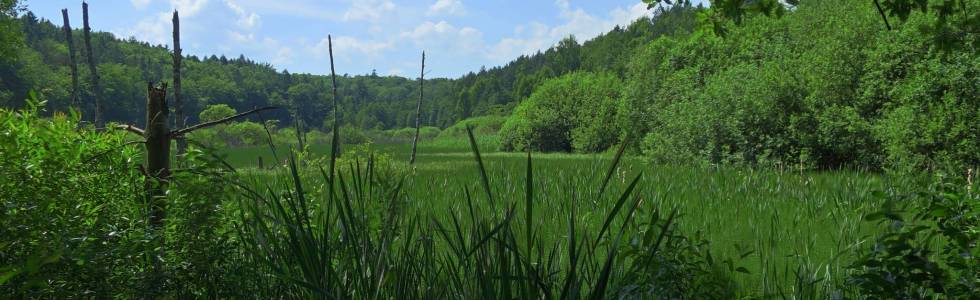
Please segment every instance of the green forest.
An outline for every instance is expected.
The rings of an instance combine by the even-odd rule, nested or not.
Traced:
[[[32,1],[0,0],[0,281],[0,298],[325,299],[973,299],[980,293],[980,77],[980,0],[713,0],[697,5],[685,0],[642,0],[651,14],[585,41],[569,35],[547,49],[454,78],[403,77],[324,71],[324,75],[296,73],[245,57],[178,55],[169,47],[40,18],[29,9]]]

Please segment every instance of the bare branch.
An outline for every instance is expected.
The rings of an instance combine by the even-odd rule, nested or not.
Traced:
[[[278,107],[272,106],[263,107],[255,109],[232,116],[218,120],[199,124],[181,129],[177,130],[171,131],[171,137],[179,137],[196,130],[205,128],[229,122],[242,117],[255,113],[266,110],[278,109]]]
[[[885,24],[886,28],[886,29],[890,31],[892,29],[887,17],[878,0],[874,0],[874,3],[879,13]]]
[[[111,152],[119,149],[129,145],[146,143],[145,142],[145,140],[136,140],[132,141],[129,141],[118,146],[99,153],[85,160],[86,164],[91,162],[98,158],[107,154]]]
[[[145,132],[144,130],[131,125],[125,124],[126,125],[121,124],[116,126],[115,128],[119,129],[123,129],[138,135],[142,136],[146,133]]]

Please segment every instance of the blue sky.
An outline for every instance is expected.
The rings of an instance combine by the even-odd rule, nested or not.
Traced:
[[[240,54],[260,62],[268,62],[280,70],[286,69],[294,73],[328,74],[329,70],[326,42],[327,35],[332,33],[337,73],[366,74],[376,69],[378,74],[417,77],[421,50],[427,52],[426,77],[457,77],[485,66],[489,67],[501,65],[521,55],[549,48],[564,36],[575,35],[581,42],[650,13],[639,0],[290,0],[90,0],[90,23],[94,30],[111,32],[121,37],[132,37],[155,44],[171,44],[170,14],[176,8],[181,14],[182,45],[186,54],[236,57]],[[26,5],[38,16],[61,24],[60,9],[68,7],[73,27],[81,28],[81,3],[76,0],[28,0]]]

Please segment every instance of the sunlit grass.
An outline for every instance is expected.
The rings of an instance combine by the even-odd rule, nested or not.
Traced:
[[[734,166],[710,168],[652,165],[641,159],[626,157],[614,173],[610,183],[610,193],[621,193],[637,173],[644,172],[635,192],[640,198],[639,215],[678,208],[680,231],[689,235],[700,235],[710,242],[711,253],[719,260],[731,258],[746,271],[729,274],[738,286],[741,294],[754,296],[802,293],[814,288],[830,288],[844,280],[846,268],[856,247],[866,247],[862,239],[872,233],[869,224],[861,221],[863,215],[875,209],[878,205],[870,193],[902,185],[880,175],[846,171],[801,173],[792,171],[762,170]],[[533,226],[543,243],[566,239],[569,223],[567,215],[573,204],[577,207],[576,224],[584,232],[596,232],[613,205],[610,200],[597,201],[593,198],[611,160],[612,154],[577,154],[550,153],[534,155],[534,193],[536,217]],[[465,201],[467,188],[471,197],[480,198],[481,180],[471,152],[462,147],[431,147],[423,142],[415,169],[396,162],[403,171],[410,173],[403,185],[406,215],[430,218],[448,224],[452,222],[450,213],[459,215],[467,209]],[[525,198],[526,153],[489,152],[482,154],[491,188],[500,202]],[[247,159],[236,160],[231,157],[253,157],[258,149],[246,149],[229,155],[229,160],[256,176],[270,176],[270,172],[251,169]],[[407,159],[410,145],[373,145],[397,162]],[[475,208],[478,214],[499,214],[501,209],[481,205]],[[524,202],[515,201],[517,211],[524,209]],[[524,225],[524,219],[516,219],[514,223]]]

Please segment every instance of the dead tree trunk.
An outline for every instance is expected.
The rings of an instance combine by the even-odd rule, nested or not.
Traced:
[[[129,125],[119,125],[115,127],[143,136],[146,150],[144,171],[146,176],[145,183],[145,201],[148,206],[148,224],[149,230],[155,237],[156,247],[164,246],[163,232],[166,217],[167,191],[171,179],[170,148],[172,139],[184,139],[189,132],[229,122],[260,111],[274,109],[276,107],[267,107],[259,108],[222,119],[173,130],[169,130],[168,107],[166,97],[167,83],[161,83],[156,86],[148,82],[146,109],[147,109],[145,130]],[[146,291],[148,298],[152,298],[161,291],[164,276],[162,262],[153,254],[151,266],[146,281]]]
[[[94,52],[92,51],[91,40],[91,29],[89,25],[88,8],[88,4],[84,2],[82,3],[83,13],[83,25],[84,41],[86,49],[88,66],[92,83],[92,90],[95,109],[94,114],[94,123],[97,128],[101,128],[105,125],[102,118],[101,103],[101,90],[99,82],[99,77],[97,72]]]
[[[416,126],[416,130],[412,146],[412,151],[410,161],[410,165],[414,165],[416,158],[416,151],[420,133],[421,121],[421,108],[423,96],[424,84],[425,53],[423,50],[422,57],[422,62],[420,76],[419,81],[420,89],[419,98],[417,102]]]
[[[173,62],[173,88],[174,98],[175,120],[174,124],[176,128],[182,128],[186,126],[186,121],[184,116],[181,89],[181,70],[182,50],[180,46],[179,19],[178,12],[175,10],[173,14]],[[177,139],[177,154],[179,155],[183,154],[186,148],[186,141],[183,139]]]
[[[165,194],[170,172],[170,146],[171,136],[168,126],[168,109],[166,101],[166,82],[156,86],[148,83],[146,126],[144,132],[146,151],[146,200],[149,205],[149,225],[155,229],[162,228],[165,217]]]
[[[78,109],[78,72],[74,46],[73,41],[73,33],[70,24],[67,9],[62,9],[63,22],[65,35],[69,54],[69,63],[71,72],[72,80],[70,107]]]
[[[148,83],[146,126],[144,132],[146,152],[145,183],[146,202],[148,206],[149,222],[149,231],[155,238],[155,249],[164,245],[163,231],[166,214],[167,190],[170,174],[170,143],[171,137],[168,127],[168,109],[166,101],[166,83],[162,83],[158,86]],[[152,298],[160,292],[164,279],[164,275],[162,263],[156,254],[151,254],[151,268],[147,277],[146,290]]]

